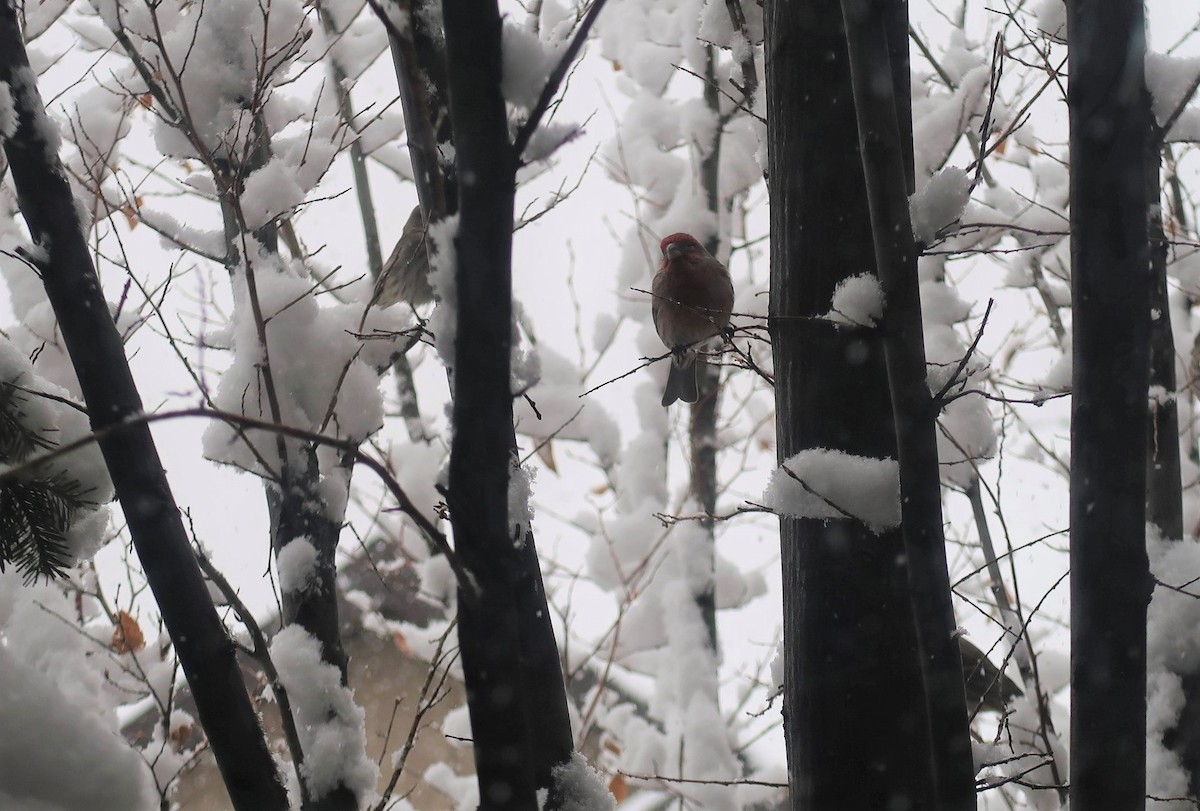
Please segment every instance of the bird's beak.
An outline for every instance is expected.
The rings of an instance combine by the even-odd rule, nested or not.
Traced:
[[[684,250],[680,244],[676,243],[672,243],[667,246],[664,255],[668,262],[680,257],[684,254]]]

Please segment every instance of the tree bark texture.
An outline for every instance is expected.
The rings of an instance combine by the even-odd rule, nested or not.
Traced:
[[[778,460],[808,448],[825,447],[870,457],[895,457],[896,445],[881,336],[870,329],[835,329],[829,324],[806,320],[828,311],[834,289],[843,278],[874,268],[875,264],[842,15],[837,2],[776,2],[766,3],[766,61],[772,246],[770,321],[776,378]],[[932,808],[929,739],[902,536],[898,528],[877,537],[857,521],[785,520],[781,519],[785,670],[784,714],[792,808],[808,810]]]
[[[238,669],[234,649],[217,614],[199,570],[148,427],[142,423],[99,440],[134,545],[196,703],[198,713],[234,807],[240,811],[287,810],[288,799]],[[10,87],[18,118],[18,130],[4,145],[21,209],[34,241],[46,254],[37,264],[83,392],[94,431],[113,425],[144,411],[122,345],[89,254],[66,175],[57,156],[57,137],[53,135],[25,52],[13,0],[0,0],[0,81]]]
[[[453,175],[453,165],[443,162],[438,145],[451,142],[452,134],[446,56],[443,46],[443,32],[431,28],[437,0],[382,0],[395,4],[408,15],[411,25],[404,31],[389,30],[389,43],[398,83],[418,197],[426,222],[436,221],[457,212],[457,192]]]
[[[457,551],[474,581],[459,591],[459,631],[482,809],[537,809],[536,789],[551,787],[551,769],[569,759],[573,748],[563,679],[532,534],[516,535],[508,513],[508,482],[516,461],[510,371],[513,328],[511,253],[513,210],[517,158],[508,139],[507,115],[501,91],[501,18],[496,3],[450,0],[444,6],[450,113],[453,124],[460,220],[456,238],[458,310],[453,390],[454,435],[451,450],[448,500]]]
[[[1172,324],[1167,275],[1169,245],[1164,231],[1162,210],[1160,206],[1149,218],[1150,284],[1150,385],[1154,392],[1161,392],[1150,405],[1147,444],[1147,521],[1155,525],[1165,538],[1179,540],[1183,538],[1182,480],[1177,399],[1176,354]],[[1161,167],[1160,138],[1152,137],[1148,146],[1146,168],[1146,201],[1152,207],[1161,200]]]
[[[1140,811],[1145,807],[1146,615],[1152,589],[1145,547],[1146,436],[1149,365],[1151,272],[1147,232],[1146,157],[1152,125],[1144,79],[1145,27],[1142,0],[1071,0],[1067,3],[1069,36],[1070,198],[1072,268],[1073,344],[1070,535],[1071,635],[1071,732],[1070,799],[1073,811]]]
[[[904,142],[893,65],[895,57],[884,13],[879,14],[881,4],[860,0],[841,0],[876,264],[886,303],[881,325],[895,428],[900,476],[902,526],[930,730],[934,783],[934,809],[966,809],[976,807],[973,761],[942,524],[939,464],[935,435],[937,407],[928,388],[916,262],[917,256],[908,210],[910,145]]]

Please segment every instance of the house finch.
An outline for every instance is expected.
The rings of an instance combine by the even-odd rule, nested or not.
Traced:
[[[401,236],[377,279],[372,302],[380,307],[385,308],[402,301],[414,307],[418,307],[433,300],[434,292],[428,280],[429,266],[425,226],[421,209],[418,204],[413,210],[404,226]]]
[[[727,269],[692,236],[685,233],[676,233],[662,239],[660,246],[663,256],[662,266],[652,281],[652,315],[658,334],[673,356],[662,404],[665,408],[677,400],[694,404],[699,398],[699,382],[708,365],[700,353],[703,344],[720,333],[728,325],[734,300],[732,282]]]

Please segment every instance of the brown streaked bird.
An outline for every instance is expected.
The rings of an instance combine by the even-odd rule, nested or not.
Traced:
[[[434,297],[434,292],[428,280],[429,266],[426,229],[419,204],[413,210],[404,226],[402,233],[393,251],[385,263],[376,283],[372,303],[384,309],[401,301],[415,307],[419,307],[432,301]]]
[[[732,281],[726,268],[716,259],[689,233],[675,233],[661,239],[662,264],[652,283],[652,315],[659,337],[672,353],[672,362],[662,401],[664,408],[677,401],[694,404],[699,398],[699,386],[708,365],[701,352],[705,343],[722,332],[728,324],[734,301]]]

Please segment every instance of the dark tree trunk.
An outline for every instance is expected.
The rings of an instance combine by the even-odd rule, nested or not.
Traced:
[[[1070,81],[1068,96],[1070,123],[1073,352],[1071,472],[1071,729],[1070,802],[1075,811],[1140,811],[1145,807],[1146,611],[1152,589],[1145,548],[1146,434],[1150,349],[1150,255],[1147,236],[1146,160],[1151,124],[1144,78],[1145,30],[1142,0],[1068,0]]]
[[[1159,205],[1157,214],[1150,217],[1149,247],[1151,259],[1150,383],[1152,390],[1168,393],[1170,398],[1156,397],[1151,401],[1147,445],[1147,522],[1157,527],[1164,538],[1182,542],[1185,534],[1182,511],[1181,449],[1179,438],[1175,353],[1167,278],[1169,245],[1164,226],[1163,206]],[[1185,701],[1178,724],[1164,735],[1164,744],[1177,754],[1189,777],[1189,791],[1194,798],[1200,798],[1200,673],[1182,674],[1182,685]],[[1146,194],[1152,213],[1161,201],[1162,190],[1163,130],[1153,125],[1149,147],[1146,172]]]
[[[325,513],[325,500],[320,491],[315,449],[305,448],[300,451],[309,462],[311,471],[297,475],[284,472],[280,484],[267,484],[267,499],[271,524],[273,549],[277,557],[288,544],[297,539],[306,539],[317,550],[314,584],[298,593],[285,591],[282,595],[284,625],[298,624],[321,643],[322,660],[339,668],[343,684],[347,682],[348,660],[341,639],[336,581],[337,576],[336,553],[341,528],[339,523],[331,520]]]
[[[322,661],[339,669],[342,685],[348,684],[348,659],[342,642],[338,607],[336,555],[341,526],[325,514],[325,497],[320,492],[315,447],[296,448],[308,462],[308,470],[297,475],[286,465],[279,483],[266,483],[266,497],[271,529],[272,549],[277,557],[287,545],[298,539],[306,539],[316,550],[313,584],[298,593],[286,591],[282,593],[283,625],[297,624],[320,643]],[[354,811],[358,806],[357,798],[349,786],[339,783],[318,797],[313,797],[310,789],[302,811]]]
[[[226,635],[195,560],[147,424],[131,424],[99,441],[137,553],[190,687],[203,726],[234,807],[240,811],[287,810],[288,800],[241,677],[232,643]],[[83,235],[68,180],[43,127],[49,125],[26,55],[13,2],[0,0],[0,82],[12,88],[19,129],[4,145],[21,209],[34,240],[47,254],[40,266],[42,279],[78,377],[94,430],[98,431],[144,411]]]
[[[475,582],[459,591],[459,634],[472,728],[474,754],[482,809],[535,809],[536,803],[530,743],[523,710],[520,681],[518,616],[512,601],[517,568],[514,538],[508,519],[508,488],[513,454],[508,438],[512,423],[510,384],[511,324],[511,226],[516,165],[508,145],[504,102],[499,89],[501,19],[493,2],[467,9],[467,2],[446,2],[448,58],[469,53],[455,72],[452,101],[458,170],[474,181],[463,189],[455,248],[457,254],[458,326],[453,376],[455,428],[451,450],[448,499],[456,549]]]
[[[881,338],[875,331],[835,329],[830,325],[803,320],[827,311],[838,281],[875,265],[842,16],[836,2],[773,2],[765,6],[769,180],[772,219],[771,332],[776,378],[778,456],[782,460],[805,448],[826,447],[871,457],[895,457],[896,447]],[[900,530],[876,537],[857,521],[781,520],[784,603],[785,694],[784,719],[793,809],[831,809],[932,808],[929,739]]]
[[[937,407],[928,388],[916,263],[917,254],[908,211],[910,146],[904,139],[903,111],[895,90],[901,79],[893,74],[897,44],[888,29],[899,15],[880,14],[879,4],[861,0],[842,0],[851,77],[876,265],[887,304],[881,324],[896,437],[901,489],[902,529],[929,723],[936,809],[975,808],[974,766],[971,752],[960,655],[954,634],[955,626],[942,525],[940,482],[935,430]]]
[[[537,809],[536,789],[551,787],[551,769],[569,759],[573,747],[564,684],[532,534],[516,537],[508,512],[508,482],[516,460],[510,377],[512,338],[511,232],[517,158],[509,142],[506,111],[501,91],[501,18],[495,2],[449,1],[444,6],[449,95],[458,178],[459,225],[456,238],[458,307],[453,392],[454,435],[451,450],[448,500],[457,551],[475,582],[459,589],[459,631],[481,800],[483,809]]]
[[[517,550],[517,568],[513,598],[517,613],[520,650],[520,685],[527,733],[530,739],[534,780],[537,788],[550,790],[546,808],[550,811],[559,808],[563,798],[553,789],[552,770],[570,759],[574,748],[566,689],[557,642],[552,625],[533,533],[528,532],[523,546]],[[510,433],[514,448],[516,435]]]
[[[1184,536],[1182,497],[1181,459],[1177,402],[1176,353],[1172,324],[1167,273],[1170,246],[1164,230],[1164,213],[1161,205],[1162,185],[1163,131],[1150,120],[1151,131],[1147,146],[1145,181],[1146,200],[1152,214],[1148,217],[1151,283],[1150,294],[1150,385],[1152,393],[1159,393],[1150,404],[1147,444],[1146,520],[1158,528],[1165,538],[1179,540]]]
[[[407,14],[410,24],[404,32],[389,27],[388,35],[408,136],[409,148],[419,200],[427,223],[436,221],[457,212],[457,192],[453,175],[453,164],[443,162],[438,144],[450,143],[452,138],[446,57],[443,47],[443,31],[430,29],[436,18],[437,0],[382,0],[394,4]]]
[[[1169,246],[1163,227],[1163,219],[1160,207],[1157,214],[1149,219],[1151,280],[1150,299],[1150,387],[1160,394],[1151,405],[1148,423],[1147,452],[1147,521],[1155,525],[1166,539],[1180,540],[1184,537],[1178,415],[1176,400],[1176,353],[1172,328],[1167,276]],[[1160,201],[1161,173],[1160,137],[1150,137],[1146,165],[1146,201],[1152,205]]]

